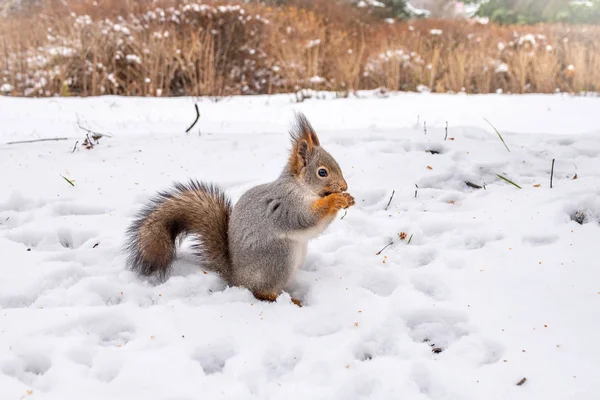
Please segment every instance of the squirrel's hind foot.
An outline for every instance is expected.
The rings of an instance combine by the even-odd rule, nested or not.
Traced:
[[[275,302],[279,295],[277,293],[273,292],[253,292],[254,297],[258,299],[258,300],[270,302]],[[303,307],[303,305],[302,301],[294,298],[291,298],[292,303],[293,303],[299,307]]]

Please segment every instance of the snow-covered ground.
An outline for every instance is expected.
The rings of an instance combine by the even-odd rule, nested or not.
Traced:
[[[597,256],[600,232],[600,98],[548,96],[397,94],[385,99],[363,92],[360,99],[292,101],[292,96],[232,98],[217,102],[200,100],[201,119],[187,136],[184,131],[194,119],[194,99],[93,98],[89,99],[0,99],[0,399],[475,399],[597,399],[600,392],[600,263]],[[294,111],[304,111],[320,135],[322,145],[338,159],[358,204],[340,216],[321,237],[310,243],[307,261],[288,290],[305,301],[299,309],[284,294],[276,304],[257,302],[246,289],[226,288],[218,276],[203,273],[184,250],[169,280],[158,285],[127,272],[120,249],[130,219],[153,193],[189,176],[221,183],[235,200],[251,186],[274,179],[286,160],[289,144],[287,132]],[[86,133],[77,126],[112,135],[89,150],[80,147]],[[66,136],[65,141],[10,144],[6,142]],[[503,133],[509,153],[484,117]],[[551,160],[555,159],[553,189],[549,188]],[[498,178],[497,173],[521,186],[522,190]],[[467,181],[486,189],[469,188]]]

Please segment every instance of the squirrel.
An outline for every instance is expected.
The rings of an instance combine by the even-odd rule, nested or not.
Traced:
[[[304,114],[296,114],[296,120],[290,132],[292,146],[287,163],[277,180],[251,188],[241,196],[235,206],[218,186],[193,180],[186,184],[176,183],[170,191],[160,192],[141,210],[127,230],[128,239],[125,246],[128,267],[143,276],[158,275],[164,279],[168,274],[175,256],[177,239],[189,235],[194,238],[193,251],[202,258],[202,265],[221,276],[228,285],[248,288],[258,300],[275,302],[294,272],[304,262],[308,241],[318,236],[333,220],[339,210],[355,205],[355,200],[347,191],[348,185],[336,160],[321,147],[319,138]],[[300,300],[292,299],[295,304],[302,306]]]

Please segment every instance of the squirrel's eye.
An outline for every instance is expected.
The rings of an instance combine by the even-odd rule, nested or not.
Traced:
[[[328,173],[326,169],[322,168],[318,170],[318,175],[323,178],[328,176]]]

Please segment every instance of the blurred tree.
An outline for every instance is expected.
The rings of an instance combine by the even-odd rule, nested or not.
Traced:
[[[489,0],[485,1],[479,0],[465,0],[466,3],[475,3],[479,4],[479,9],[477,15],[484,17],[489,17],[491,21],[500,24],[532,24],[542,22],[600,23],[600,0],[585,0],[581,1],[565,0]]]

